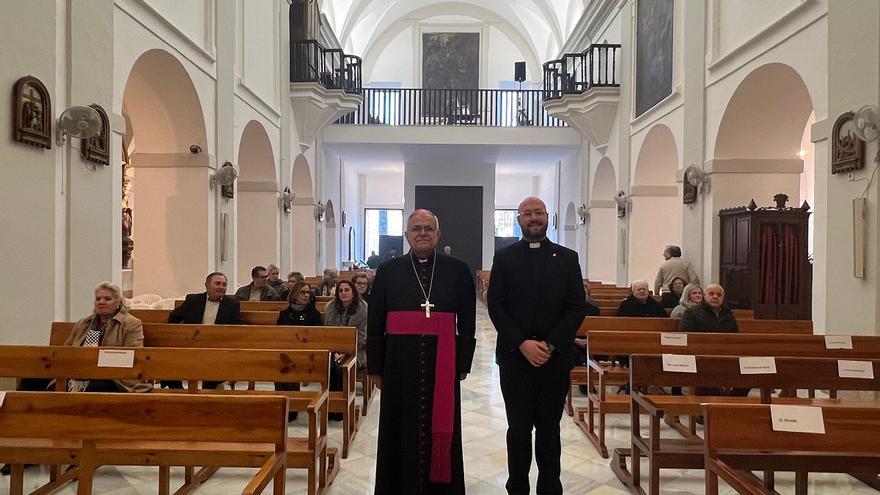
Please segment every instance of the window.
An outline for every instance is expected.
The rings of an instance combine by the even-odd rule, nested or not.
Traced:
[[[522,236],[522,232],[517,220],[517,210],[495,210],[494,216],[495,230],[495,237],[518,238]]]
[[[391,243],[398,251],[397,255],[401,254],[397,245],[401,243],[403,231],[403,210],[397,209],[369,209],[365,209],[364,230],[364,258],[369,257],[371,252],[375,251],[380,257],[384,257],[389,247],[387,243]],[[387,240],[390,237],[396,237],[396,241],[391,241]],[[382,238],[387,239],[384,243]]]

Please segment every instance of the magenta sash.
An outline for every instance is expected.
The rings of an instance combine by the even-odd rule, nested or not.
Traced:
[[[451,483],[451,451],[454,417],[456,369],[456,314],[446,312],[432,312],[430,318],[426,318],[424,311],[395,311],[387,313],[386,334],[397,335],[432,335],[438,337],[435,366],[435,380],[433,398],[432,425],[432,445],[431,468],[429,480],[435,483]]]

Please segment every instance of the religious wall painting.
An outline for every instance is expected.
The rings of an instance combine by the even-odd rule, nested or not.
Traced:
[[[234,199],[234,184],[227,185],[220,185],[221,197],[228,199]]]
[[[674,0],[638,0],[636,7],[637,14],[636,51],[636,88],[635,115],[639,116],[654,106],[672,93],[673,65],[673,36]]]
[[[470,119],[477,111],[477,91],[480,79],[480,32],[435,32],[422,34],[422,87],[431,90],[440,90],[422,101],[422,115],[449,120],[455,120],[462,116]]]
[[[25,76],[16,81],[13,88],[13,137],[15,141],[51,150],[52,140],[52,116],[50,95],[44,84],[38,79],[32,76]]]
[[[682,181],[683,185],[683,192],[682,199],[683,204],[692,204],[697,202],[698,192],[698,186],[690,183],[686,178]]]
[[[89,161],[109,167],[109,158],[110,154],[109,147],[109,120],[105,110],[99,104],[93,104],[89,106],[97,111],[101,120],[101,130],[96,136],[82,140],[81,153],[82,158]]]
[[[863,169],[864,167],[865,142],[858,138],[855,133],[854,113],[850,111],[843,114],[836,120],[832,130],[832,156],[831,173],[834,174],[856,170]]]

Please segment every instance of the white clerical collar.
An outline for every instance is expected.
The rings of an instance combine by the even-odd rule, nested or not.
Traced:
[[[543,245],[539,242],[529,242],[529,248],[534,249],[540,248]]]

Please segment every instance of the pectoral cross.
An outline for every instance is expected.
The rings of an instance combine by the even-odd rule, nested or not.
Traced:
[[[431,308],[435,307],[435,305],[431,304],[429,300],[426,300],[424,304],[419,305],[425,309],[425,317],[430,319],[431,315]]]

